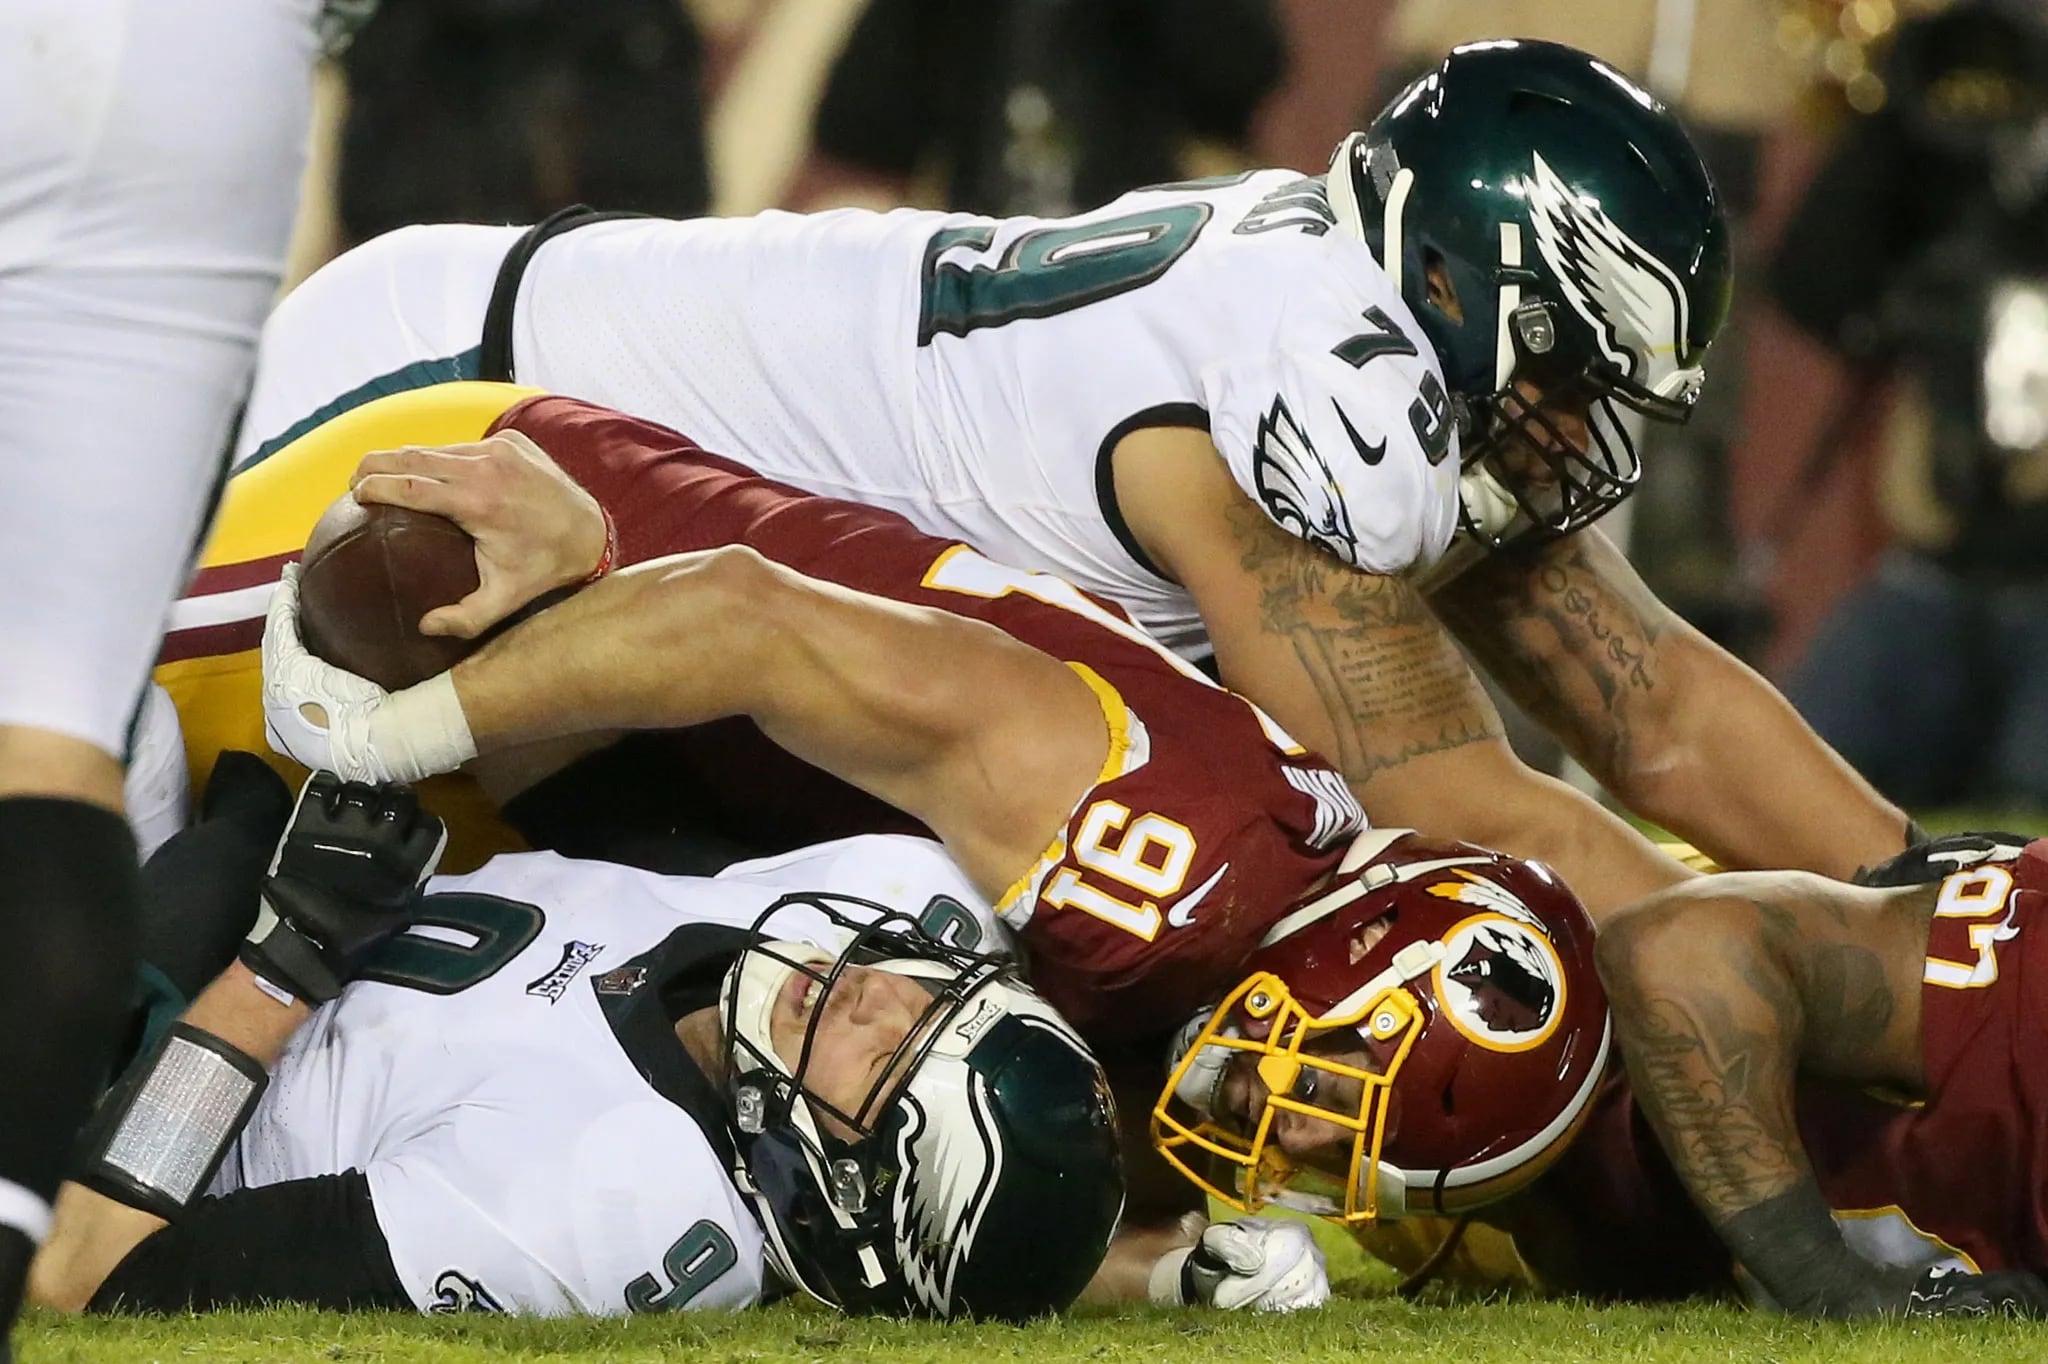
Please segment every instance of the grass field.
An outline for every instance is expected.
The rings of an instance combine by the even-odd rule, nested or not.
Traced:
[[[793,1304],[750,1313],[550,1322],[491,1318],[345,1317],[290,1311],[165,1320],[30,1320],[19,1336],[21,1364],[136,1364],[208,1361],[235,1364],[305,1361],[309,1364],[495,1364],[499,1361],[702,1361],[707,1364],[803,1361],[915,1360],[941,1364],[1085,1361],[1089,1364],[1224,1364],[1240,1360],[1386,1362],[1390,1364],[1536,1364],[1548,1361],[1727,1361],[1733,1364],[1870,1361],[1874,1364],[1984,1364],[2048,1359],[2048,1328],[2009,1323],[1835,1326],[1794,1323],[1720,1307],[1597,1309],[1569,1303],[1514,1303],[1452,1307],[1410,1304],[1384,1294],[1346,1299],[1322,1311],[1282,1319],[1154,1309],[1082,1314],[1025,1327],[954,1326],[849,1320]]]
[[[701,1361],[706,1364],[808,1361],[830,1364],[896,1359],[934,1364],[1067,1364],[1233,1364],[1237,1361],[1357,1361],[1361,1364],[1546,1364],[1550,1361],[1630,1361],[1634,1364],[1723,1361],[1727,1364],[1993,1364],[1997,1361],[2048,1362],[2048,1326],[2004,1322],[1832,1325],[1793,1322],[1719,1305],[1648,1308],[1595,1307],[1571,1302],[1410,1303],[1393,1294],[1394,1279],[1333,1230],[1324,1238],[1339,1299],[1323,1311],[1283,1318],[1142,1308],[1081,1309],[1064,1319],[1019,1328],[850,1320],[798,1301],[755,1312],[607,1320],[526,1321],[489,1317],[346,1316],[291,1310],[167,1319],[72,1319],[32,1314],[17,1336],[18,1364],[492,1364],[502,1361]],[[1950,812],[1923,821],[1933,830],[2039,827],[2039,815]]]
[[[1670,1307],[1596,1307],[1573,1302],[1402,1300],[1394,1292],[1395,1275],[1364,1256],[1341,1232],[1319,1225],[1338,1299],[1321,1311],[1283,1317],[1147,1308],[1079,1309],[1065,1318],[1019,1327],[852,1320],[800,1300],[745,1313],[708,1313],[615,1320],[519,1320],[488,1316],[438,1317],[283,1310],[170,1319],[73,1319],[33,1314],[17,1335],[18,1364],[496,1364],[534,1359],[573,1364],[672,1361],[700,1364],[861,1364],[873,1360],[947,1364],[1237,1364],[1238,1360],[1299,1364],[1548,1364],[1553,1361],[1628,1361],[1632,1364],[1944,1364],[2048,1361],[2048,1325],[1996,1322],[1834,1325],[1794,1322],[1712,1303]]]

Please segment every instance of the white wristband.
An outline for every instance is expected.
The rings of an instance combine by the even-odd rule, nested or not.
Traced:
[[[1166,1253],[1152,1266],[1148,1281],[1148,1295],[1152,1303],[1164,1306],[1186,1306],[1183,1294],[1183,1269],[1194,1247],[1183,1247]]]
[[[410,782],[455,770],[478,753],[451,674],[446,672],[393,694],[369,717],[368,745],[391,780]]]

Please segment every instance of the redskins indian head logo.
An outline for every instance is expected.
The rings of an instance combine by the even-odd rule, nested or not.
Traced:
[[[1475,904],[1482,911],[1455,924],[1443,937],[1444,954],[1434,972],[1434,993],[1451,1025],[1475,1044],[1497,1051],[1515,1052],[1537,1047],[1551,1036],[1563,1014],[1566,990],[1562,960],[1534,917],[1509,891],[1474,876],[1464,875],[1460,881],[1430,886],[1430,894]]]

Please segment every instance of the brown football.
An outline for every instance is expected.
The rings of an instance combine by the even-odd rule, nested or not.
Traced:
[[[300,623],[303,642],[315,656],[394,691],[445,671],[477,647],[477,641],[422,635],[416,625],[433,608],[459,601],[479,586],[473,539],[445,517],[380,505],[363,506],[345,494],[316,523],[301,559]]]

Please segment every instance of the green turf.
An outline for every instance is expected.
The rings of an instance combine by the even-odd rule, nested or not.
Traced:
[[[607,1321],[526,1321],[487,1318],[343,1317],[292,1311],[167,1320],[30,1320],[20,1335],[21,1364],[139,1364],[149,1361],[307,1362],[474,1364],[519,1360],[707,1362],[915,1360],[943,1364],[998,1364],[1009,1360],[1211,1364],[1242,1360],[1476,1364],[1536,1364],[1541,1361],[1800,1361],[1952,1364],[2048,1358],[2048,1329],[2007,1323],[1841,1326],[1794,1323],[1719,1307],[1596,1309],[1569,1303],[1517,1303],[1453,1307],[1416,1305],[1380,1296],[1347,1299],[1321,1311],[1283,1318],[1145,1309],[1090,1313],[1021,1328],[851,1321],[793,1304],[756,1312]]]
[[[832,1364],[901,1359],[929,1364],[1233,1364],[1244,1360],[1289,1364],[1546,1364],[1550,1361],[1721,1362],[1728,1364],[1971,1364],[2048,1360],[2048,1327],[1998,1322],[1850,1326],[1798,1323],[1714,1304],[1653,1308],[1601,1308],[1566,1302],[1408,1303],[1392,1294],[1393,1274],[1365,1258],[1344,1234],[1319,1223],[1339,1298],[1321,1311],[1283,1318],[1144,1308],[1081,1308],[1065,1319],[1020,1328],[847,1320],[801,1301],[754,1312],[608,1320],[526,1321],[492,1317],[432,1318],[375,1314],[352,1317],[293,1310],[172,1319],[67,1319],[33,1315],[19,1335],[20,1364],[298,1364],[499,1364],[503,1361],[687,1361],[717,1364],[805,1361]]]

